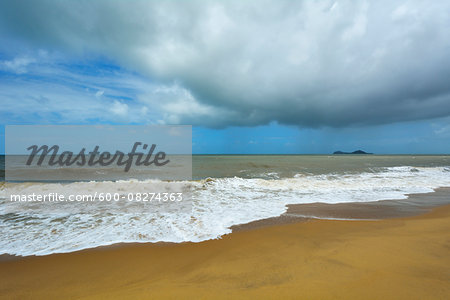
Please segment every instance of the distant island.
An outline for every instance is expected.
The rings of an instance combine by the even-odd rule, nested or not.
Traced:
[[[332,154],[372,154],[374,153],[369,153],[361,150],[358,150],[351,152],[336,151]]]

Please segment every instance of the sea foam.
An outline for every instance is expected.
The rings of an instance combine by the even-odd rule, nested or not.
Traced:
[[[54,203],[52,209],[43,208],[40,203],[32,203],[19,210],[6,199],[6,188],[4,183],[1,187],[0,218],[0,254],[26,255],[43,255],[73,251],[118,243],[139,242],[198,242],[211,239],[216,239],[231,232],[230,226],[281,215],[286,211],[286,204],[312,203],[317,202],[329,203],[364,202],[388,199],[405,199],[409,193],[421,193],[432,192],[436,187],[450,186],[450,169],[445,167],[402,167],[380,168],[372,172],[312,175],[298,174],[289,178],[280,178],[272,172],[265,178],[246,179],[238,177],[226,178],[211,178],[194,181],[181,181],[176,183],[191,193],[190,209],[158,210],[153,206],[139,206],[139,210],[128,207],[109,207],[104,204],[98,206],[94,205],[88,210],[80,210],[80,206],[76,203],[60,206]],[[149,189],[164,186],[166,182],[154,180],[142,181],[125,180],[114,182],[76,182],[67,184],[53,183],[18,183],[8,186],[9,192],[49,191],[63,193],[85,193],[91,191],[123,192],[130,189],[136,191],[145,186]]]

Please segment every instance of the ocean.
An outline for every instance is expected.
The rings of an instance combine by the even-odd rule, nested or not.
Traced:
[[[112,209],[110,203],[84,205],[79,203],[50,203],[28,202],[20,204],[20,208],[7,197],[7,191],[22,192],[83,193],[97,191],[116,193],[143,188],[169,190],[168,182],[145,178],[145,173],[138,178],[124,178],[114,181],[105,180],[42,183],[32,182],[1,183],[0,196],[0,254],[19,255],[23,256],[70,252],[83,249],[119,243],[146,242],[199,242],[220,237],[231,232],[230,226],[278,216],[286,212],[287,204],[368,202],[393,199],[405,199],[409,193],[428,193],[439,187],[450,187],[450,156],[412,155],[194,155],[192,159],[192,179],[175,183],[189,194],[189,206],[173,206],[169,209],[146,205],[133,206],[118,204]]]

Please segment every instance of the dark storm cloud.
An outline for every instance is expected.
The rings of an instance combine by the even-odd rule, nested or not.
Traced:
[[[212,126],[265,124],[271,121],[304,126],[331,126],[336,127],[367,124],[379,124],[450,116],[450,1],[268,1],[8,1],[2,1],[0,5],[0,26],[3,39],[24,39],[36,48],[55,48],[73,54],[98,53],[110,57],[126,68],[137,70],[155,80],[177,84],[185,89],[184,97],[167,98],[160,105],[165,122]]]

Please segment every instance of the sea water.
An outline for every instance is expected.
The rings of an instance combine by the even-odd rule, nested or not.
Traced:
[[[117,206],[113,209],[106,204],[92,204],[87,209],[78,203],[47,203],[45,207],[40,203],[22,203],[20,211],[6,196],[6,190],[18,192],[34,191],[60,193],[83,193],[95,191],[105,191],[113,193],[145,187],[151,190],[164,188],[167,182],[153,179],[146,179],[144,173],[138,178],[124,178],[114,181],[83,181],[40,183],[35,182],[1,183],[0,193],[0,253],[26,256],[68,252],[105,245],[133,242],[197,242],[218,238],[231,232],[230,226],[281,215],[287,210],[286,205],[317,202],[330,203],[365,202],[392,199],[405,199],[409,193],[428,193],[439,187],[450,186],[450,156],[330,155],[199,155],[193,157],[192,180],[176,182],[182,189],[190,193],[190,209],[157,209],[153,206],[140,205],[134,208],[130,205]]]

